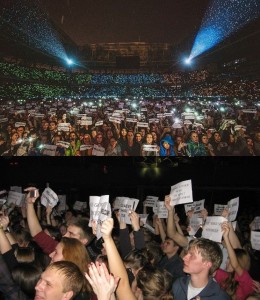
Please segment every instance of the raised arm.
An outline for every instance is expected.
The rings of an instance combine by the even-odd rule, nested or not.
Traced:
[[[130,217],[132,225],[134,238],[135,246],[135,248],[140,250],[144,248],[145,248],[144,234],[142,229],[140,227],[140,219],[139,214],[133,211],[130,213]]]
[[[11,242],[10,244],[9,240],[6,235],[5,231],[7,228],[9,223],[9,219],[8,216],[1,215],[0,220],[0,253],[3,254],[11,250],[12,249]]]
[[[166,237],[166,232],[165,232],[163,224],[162,225],[163,220],[159,218],[158,217],[157,215],[156,222],[156,226],[157,224],[158,229],[162,242],[164,242]]]
[[[227,222],[223,222],[221,226],[223,233],[223,237],[226,244],[226,246],[230,262],[235,272],[240,276],[241,276],[244,270],[243,269],[240,265],[236,256],[234,249],[231,244],[229,237],[230,227],[231,225]]]
[[[168,211],[167,228],[167,236],[168,236],[176,242],[179,246],[183,247],[187,247],[188,245],[188,240],[185,236],[181,234],[177,231],[176,226],[174,219],[175,210],[173,206],[169,205],[171,200],[169,195],[168,195],[166,196],[165,197],[165,205]]]
[[[34,208],[34,204],[36,200],[39,196],[39,191],[33,187],[30,187],[25,189],[25,192],[28,192],[26,197],[27,209],[27,220],[29,229],[32,236],[33,237],[35,236],[42,231],[42,228],[38,219]],[[35,197],[30,197],[30,191],[36,190],[36,194]]]
[[[119,254],[115,244],[111,235],[113,227],[113,220],[114,219],[110,218],[106,220],[102,223],[101,231],[108,259],[109,267],[110,272],[115,276],[120,278],[119,284],[116,293],[118,300],[136,300],[136,299],[131,289],[126,269],[122,260]]]
[[[230,224],[229,229],[230,227],[229,235],[229,239],[231,244],[234,249],[238,248],[241,249],[242,247],[237,235],[234,230],[232,225],[230,221],[229,224]],[[225,207],[222,213],[222,216],[226,218],[228,218],[228,209],[226,208]]]

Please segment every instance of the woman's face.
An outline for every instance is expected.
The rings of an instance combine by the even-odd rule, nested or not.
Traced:
[[[163,142],[163,146],[167,151],[170,147],[170,144],[166,142]]]
[[[108,129],[107,132],[107,137],[108,139],[112,137],[113,135],[113,134],[112,130]]]
[[[230,143],[234,143],[235,139],[233,134],[231,134],[230,133],[229,138]]]
[[[13,133],[11,139],[13,140],[11,141],[16,141],[18,139],[18,135],[15,131],[15,133]]]
[[[127,130],[123,128],[121,131],[121,135],[125,137],[127,134]]]
[[[90,135],[89,134],[85,134],[83,140],[84,138],[84,142],[90,142],[91,140]]]
[[[142,138],[141,134],[136,134],[136,138],[135,136],[137,142],[139,142],[143,139]]]
[[[110,145],[113,147],[115,147],[117,143],[117,141],[113,138],[111,138],[110,141]]]
[[[147,144],[152,144],[153,140],[153,138],[151,134],[147,134],[146,139]]]
[[[52,253],[49,254],[50,259],[51,257],[51,262],[49,263],[53,263],[53,262],[65,260],[62,253],[63,252],[63,248],[61,243],[58,243],[55,249]]]
[[[201,139],[203,144],[207,144],[208,142],[208,137],[205,135],[203,135]]]

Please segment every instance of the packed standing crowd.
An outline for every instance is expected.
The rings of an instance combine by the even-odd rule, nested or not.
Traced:
[[[251,230],[255,230],[254,223],[257,211],[245,211],[237,216],[237,225],[236,229],[228,220],[229,211],[224,207],[222,214],[226,221],[220,224],[223,237],[221,244],[201,236],[201,231],[209,215],[208,209],[204,208],[198,213],[203,223],[194,235],[189,233],[194,210],[189,210],[186,214],[182,212],[183,206],[172,206],[170,196],[166,194],[164,202],[168,215],[166,219],[160,219],[144,202],[134,211],[128,211],[132,225],[128,225],[115,204],[115,198],[112,202],[112,218],[109,217],[100,224],[102,238],[97,238],[97,223],[91,220],[89,208],[77,211],[67,205],[65,210],[59,210],[59,202],[57,207],[43,206],[39,199],[40,195],[39,190],[34,187],[25,188],[25,202],[20,207],[14,204],[2,206],[0,220],[0,247],[1,257],[0,261],[1,271],[4,276],[0,276],[0,289],[3,299],[37,299],[54,300],[75,299],[96,299],[100,300],[123,299],[151,300],[156,299],[166,300],[175,299],[221,299],[252,300],[259,299],[260,288],[259,259],[259,251],[252,248],[250,240]],[[147,222],[141,221],[141,215],[137,212],[148,214]]]

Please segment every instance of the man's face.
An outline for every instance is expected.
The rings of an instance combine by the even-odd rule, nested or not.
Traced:
[[[88,241],[86,240],[88,239],[81,239],[81,234],[80,236],[81,231],[82,230],[78,227],[74,225],[69,225],[67,229],[67,231],[65,235],[63,236],[71,238],[75,238],[79,240],[85,245],[86,245]]]
[[[56,124],[53,122],[51,122],[49,126],[50,131],[56,130]]]
[[[71,297],[67,297],[67,293],[63,293],[63,286],[64,276],[59,273],[57,273],[57,271],[53,269],[48,269],[42,273],[40,278],[35,288],[36,292],[36,294],[34,300],[67,300],[71,299]]]
[[[142,138],[141,134],[136,134],[136,141],[140,142]]]
[[[175,250],[177,250],[173,240],[169,239],[167,239],[163,242],[162,247],[162,249],[165,254],[171,254],[175,252],[177,251]]]
[[[208,273],[208,262],[202,260],[202,257],[197,248],[193,247],[191,247],[188,251],[188,253],[184,256],[183,260],[184,262],[184,266],[183,270],[185,273],[192,274],[199,274],[206,270],[207,270]]]
[[[64,260],[63,254],[62,253],[63,249],[61,245],[61,243],[58,243],[54,251],[49,255],[51,259],[51,262],[49,263],[57,262],[55,261],[60,261]]]
[[[49,123],[45,122],[44,124],[43,122],[43,130],[48,130],[49,126]]]

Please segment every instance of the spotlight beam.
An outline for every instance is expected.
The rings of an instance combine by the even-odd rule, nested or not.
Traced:
[[[191,51],[190,58],[192,59],[200,55],[214,47],[232,34],[237,31],[248,23],[255,19],[259,17],[260,13],[260,2],[257,0],[249,0],[245,1],[241,0],[235,1],[228,1],[216,0],[212,1],[206,13],[199,31],[196,37]]]

